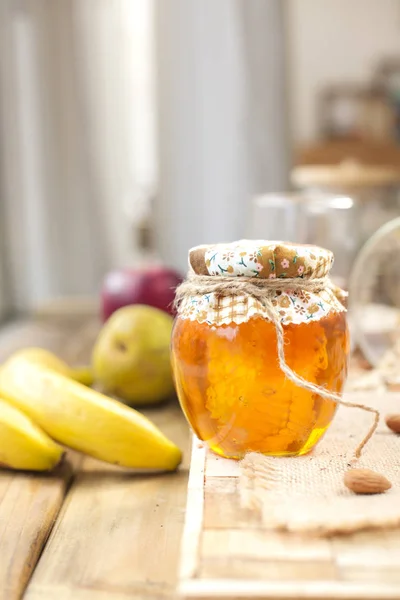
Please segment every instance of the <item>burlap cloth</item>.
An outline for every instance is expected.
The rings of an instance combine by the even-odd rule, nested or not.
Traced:
[[[378,429],[354,467],[371,469],[384,475],[392,482],[392,487],[388,492],[378,495],[355,495],[344,487],[343,478],[354,452],[354,446],[371,423],[371,415],[358,410],[340,406],[333,423],[318,447],[310,454],[302,457],[274,458],[255,453],[249,453],[241,463],[239,485],[242,506],[258,511],[266,528],[310,533],[327,536],[337,533],[349,533],[364,529],[400,526],[400,437],[389,431],[384,422],[385,414],[400,413],[400,394],[390,394],[368,399],[365,394],[359,394],[360,401],[369,405],[374,405],[381,410],[382,416]],[[352,394],[351,399],[357,398],[358,394]]]

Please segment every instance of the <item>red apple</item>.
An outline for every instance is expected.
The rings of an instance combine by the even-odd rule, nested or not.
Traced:
[[[101,297],[102,318],[105,322],[112,313],[123,306],[135,304],[145,304],[163,310],[174,316],[173,303],[176,287],[181,283],[182,278],[176,271],[160,265],[155,265],[139,269],[127,269],[115,270],[107,274],[103,282]]]

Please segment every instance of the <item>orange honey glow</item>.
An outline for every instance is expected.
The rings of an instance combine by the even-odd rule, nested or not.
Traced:
[[[218,454],[228,458],[241,459],[246,452],[255,451],[274,456],[292,456],[304,454],[310,451],[326,431],[335,414],[336,404],[297,386],[286,378],[278,365],[275,326],[259,316],[244,323],[216,326],[177,317],[172,338],[172,360],[177,393],[184,412],[196,435]],[[314,322],[285,325],[285,359],[291,369],[309,381],[337,393],[341,392],[346,378],[349,341],[345,312],[332,312],[326,317]]]

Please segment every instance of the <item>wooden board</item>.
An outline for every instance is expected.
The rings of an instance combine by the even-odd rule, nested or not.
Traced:
[[[90,600],[140,598],[158,598],[173,597],[176,587],[179,550],[183,526],[189,461],[187,452],[185,461],[177,473],[170,474],[137,474],[98,462],[88,458],[73,483],[65,503],[25,595],[26,600],[52,600],[56,599]],[[189,430],[177,403],[145,412],[161,429],[185,451],[189,445]]]
[[[94,461],[69,454],[71,467],[64,466],[53,476],[31,475],[0,471],[0,600],[16,600],[23,597],[29,600],[125,600],[129,598],[164,599],[176,597],[178,555],[185,512],[188,461],[187,456],[179,472],[169,475],[135,475]],[[237,493],[237,464],[212,457],[206,461],[204,449],[194,447],[183,554],[181,592],[188,598],[299,598],[306,596],[317,598],[357,597],[361,590],[366,598],[400,598],[397,579],[393,582],[393,570],[400,562],[397,531],[373,541],[378,550],[372,545],[369,535],[358,536],[354,543],[339,539],[317,544],[270,534],[261,531],[258,519],[239,509]],[[68,305],[54,310],[44,310],[35,318],[12,324],[0,330],[0,364],[12,351],[31,345],[48,348],[71,364],[87,364],[99,324],[87,308],[81,316],[78,310],[69,310]],[[186,452],[189,439],[187,425],[177,405],[171,404],[150,409],[146,414]],[[206,488],[204,474],[205,468],[207,472]]]
[[[69,451],[64,462],[53,474],[38,474],[20,473],[4,470],[0,470],[0,600],[15,600],[21,598],[61,508],[74,474],[81,461],[81,457]],[[61,322],[55,320],[51,323],[42,321],[23,321],[10,324],[2,329],[0,339],[0,362],[4,361],[13,352],[27,346],[41,346],[74,361],[76,354],[75,342],[78,336],[78,325],[63,327]]]
[[[238,489],[239,466],[237,462],[217,457],[194,438],[189,480],[186,516],[181,555],[179,593],[182,598],[200,600],[225,598],[231,600],[247,598],[295,600],[301,598],[330,599],[361,599],[378,600],[400,598],[400,530],[377,532],[362,532],[355,535],[320,539],[264,530],[256,514],[240,508]]]
[[[53,475],[14,474],[7,471],[0,472],[0,598],[6,600],[12,600],[20,598],[25,588],[48,536],[60,510],[73,473],[73,464],[66,462]]]
[[[146,411],[147,416],[183,449],[185,459],[178,472],[173,474],[135,474],[68,452],[69,463],[49,476],[0,471],[0,600],[16,600],[22,598],[41,600],[125,600],[129,598],[175,598],[179,553],[187,489],[189,430],[177,403],[172,402]],[[68,303],[42,310],[34,317],[3,326],[0,331],[0,364],[15,350],[29,346],[37,346],[49,349],[72,365],[89,364],[93,344],[100,325],[90,306],[72,311]]]

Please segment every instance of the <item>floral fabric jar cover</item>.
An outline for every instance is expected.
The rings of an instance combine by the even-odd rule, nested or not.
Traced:
[[[325,277],[330,271],[333,261],[333,253],[320,247],[282,242],[273,242],[242,240],[232,243],[195,247],[189,251],[189,268],[198,275],[229,277],[249,277],[269,279],[284,278],[316,279]],[[219,298],[213,293],[202,295],[193,295],[186,299],[180,309],[180,318],[218,325],[232,323],[240,324],[256,316],[260,316],[268,320],[264,307],[256,298],[241,296]],[[312,293],[300,290],[274,291],[272,297],[272,302],[281,317],[282,325],[293,323],[297,324],[320,319],[332,312],[342,312],[346,310],[339,298],[340,294],[328,287],[318,292]]]

